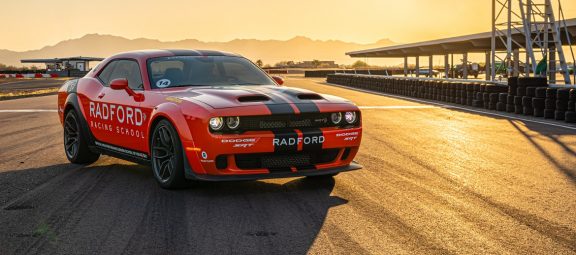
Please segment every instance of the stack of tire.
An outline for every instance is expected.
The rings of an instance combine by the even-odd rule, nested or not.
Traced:
[[[566,88],[559,88],[561,89],[557,89],[556,100],[556,108],[555,113],[554,115],[556,120],[565,120],[565,116],[566,112],[568,109],[568,103],[569,99],[570,89]]]
[[[506,111],[511,113],[516,111],[515,110],[515,98],[517,94],[518,81],[518,77],[509,77],[508,80],[508,93],[507,100]]]
[[[571,89],[569,93],[569,98],[567,110],[565,114],[565,121],[568,123],[576,123],[576,89]]]
[[[498,104],[500,101],[500,93],[508,91],[506,87],[487,84],[484,88],[485,92],[484,94],[485,108],[491,110],[498,110]],[[505,106],[501,105],[500,109],[504,109],[505,111]]]
[[[517,83],[517,96],[515,99],[515,113],[522,114],[532,116],[534,113],[534,108],[532,100],[536,95],[536,87],[547,87],[547,77],[519,77]],[[518,100],[521,103],[518,106]],[[521,106],[521,110],[519,109]]]
[[[535,90],[535,96],[532,100],[533,112],[533,116],[536,117],[544,117],[545,105],[546,107],[547,89],[549,88],[543,87],[537,87]]]
[[[484,87],[480,84],[473,84],[474,88],[475,97],[474,98],[472,106],[475,107],[481,108],[485,105],[484,104],[483,90],[485,86]]]
[[[473,106],[473,103],[475,95],[474,88],[473,84],[469,83],[467,83],[465,87],[466,87],[466,105],[471,106]]]
[[[506,111],[506,107],[507,103],[508,93],[499,93],[498,96],[498,102],[496,105],[496,109],[497,111],[501,111],[505,112]]]
[[[545,105],[544,116],[545,119],[554,119],[555,117],[556,103],[556,99],[557,89],[555,88],[547,88],[546,93]]]

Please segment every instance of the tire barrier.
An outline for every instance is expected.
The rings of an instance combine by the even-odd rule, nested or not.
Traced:
[[[576,89],[571,89],[569,92],[569,98],[568,103],[567,110],[565,114],[565,121],[568,123],[576,123]]]
[[[334,69],[332,70],[307,70],[304,72],[304,76],[308,78],[326,78],[328,75],[333,74],[340,74],[338,73],[347,74],[351,74],[378,75],[389,75],[398,72],[394,70],[380,69],[374,69],[356,70]]]
[[[555,88],[548,88],[546,92],[545,107],[544,114],[544,118],[548,119],[552,119],[555,118],[554,113],[556,109],[556,97],[557,89]]]
[[[549,119],[564,120],[570,123],[576,123],[576,89],[548,87],[546,78],[538,77],[509,77],[507,86],[479,81],[466,81],[413,78],[409,77],[345,74],[329,74],[326,82],[349,87],[391,94],[427,99],[500,111],[512,112],[529,116],[542,117]]]

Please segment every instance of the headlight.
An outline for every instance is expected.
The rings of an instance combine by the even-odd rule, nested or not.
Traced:
[[[222,129],[224,125],[224,121],[223,121],[222,117],[215,117],[210,119],[209,124],[210,128],[215,131],[218,131]]]
[[[348,124],[352,124],[356,122],[357,116],[356,112],[346,112],[345,115],[345,119]]]
[[[338,112],[336,113],[332,113],[331,116],[331,120],[333,124],[337,124],[341,122],[342,118],[342,113]]]
[[[240,119],[237,115],[236,117],[227,117],[226,119],[226,123],[227,127],[233,130],[238,128],[240,124]]]

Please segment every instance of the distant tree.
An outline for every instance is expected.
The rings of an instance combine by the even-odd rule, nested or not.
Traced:
[[[320,66],[321,62],[318,60],[314,59],[312,62],[312,64],[314,68],[318,68]]]
[[[370,66],[366,63],[362,61],[358,60],[359,61],[354,62],[351,67],[354,68],[363,68],[368,67]]]
[[[260,67],[264,66],[263,65],[263,61],[260,59],[259,58],[256,62],[256,66],[257,65]]]

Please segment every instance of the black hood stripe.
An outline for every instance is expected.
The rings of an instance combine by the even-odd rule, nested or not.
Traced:
[[[266,92],[259,89],[253,88],[247,89],[249,88],[245,88],[241,89],[249,92],[263,94],[267,96],[272,100],[270,101],[263,102],[267,107],[272,114],[272,115],[279,114],[294,114],[295,112],[291,105],[287,101],[280,97],[271,93],[266,93]]]
[[[317,105],[313,102],[302,102],[302,100],[298,98],[298,95],[304,93],[300,91],[287,88],[280,88],[278,89],[271,89],[271,90],[287,95],[292,101],[296,106],[299,109],[300,113],[319,113],[320,111]]]

